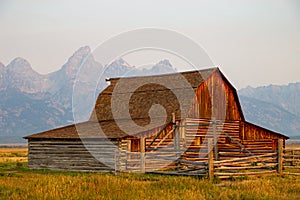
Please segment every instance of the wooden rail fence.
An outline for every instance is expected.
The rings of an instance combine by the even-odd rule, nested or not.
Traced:
[[[283,162],[284,168],[284,174],[287,174],[300,175],[300,149],[285,149],[284,152]]]
[[[215,160],[213,138],[209,138],[207,142],[207,149],[206,156],[200,159],[194,160],[190,160],[185,156],[178,157],[179,152],[184,156],[183,152],[169,150],[149,152],[120,152],[117,154],[123,156],[123,161],[116,165],[116,172],[131,172],[154,173],[178,175],[189,175],[206,176],[212,181],[216,176],[220,178],[226,178],[244,176],[260,176],[270,174],[291,174],[300,175],[299,173],[294,170],[300,169],[300,149],[283,149],[283,140],[278,140],[278,150],[273,150],[267,149],[258,151],[254,154],[252,153],[247,156],[242,151],[240,157],[236,156],[229,159]],[[116,157],[116,160],[121,159],[121,157]],[[293,169],[294,171],[287,171]]]
[[[228,158],[219,160],[215,160],[215,155],[214,151],[213,138],[209,138],[207,142],[207,150],[203,157],[196,160],[194,159],[190,159],[183,152],[171,150],[165,150],[149,152],[131,152],[123,151],[116,153],[116,173],[121,172],[129,172],[154,173],[178,175],[189,175],[206,176],[212,181],[216,176],[220,178],[226,178],[244,176],[258,176],[270,174],[287,174],[300,175],[300,149],[284,149],[282,140],[278,140],[278,150],[273,150],[267,149],[258,151],[254,154],[252,153],[247,156],[246,157],[245,152],[241,152],[240,156],[235,155],[235,157]],[[184,155],[178,158],[178,154]],[[226,153],[223,149],[222,153]],[[232,153],[229,148],[229,153]]]

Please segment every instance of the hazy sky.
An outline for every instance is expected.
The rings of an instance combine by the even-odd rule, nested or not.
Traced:
[[[286,0],[278,1],[274,0],[224,1],[180,1],[170,0],[134,1],[130,0],[116,1],[111,0],[105,1],[71,1],[63,0],[59,1],[47,0],[40,1],[36,0],[19,1],[11,0],[0,0],[0,62],[6,65],[14,58],[19,56],[28,60],[36,71],[43,74],[58,70],[79,47],[88,45],[93,49],[102,42],[117,34],[134,29],[146,27],[166,28],[177,31],[193,39],[205,49],[215,64],[219,66],[232,83],[238,88],[249,85],[253,86],[275,84],[283,84],[300,81],[300,0]]]

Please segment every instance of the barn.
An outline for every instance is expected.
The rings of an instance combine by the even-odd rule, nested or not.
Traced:
[[[99,95],[89,120],[85,122],[27,136],[29,153],[28,158],[28,167],[34,169],[45,169],[78,171],[123,172],[148,172],[189,168],[191,164],[208,161],[208,139],[212,139],[214,146],[213,150],[214,160],[221,160],[259,154],[276,150],[279,138],[285,140],[289,138],[284,135],[253,124],[245,120],[236,90],[228,80],[217,67],[204,70],[154,76],[119,78],[107,79],[111,83]]]

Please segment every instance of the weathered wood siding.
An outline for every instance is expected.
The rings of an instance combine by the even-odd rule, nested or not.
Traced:
[[[204,82],[197,88],[196,92],[196,96],[192,103],[192,105],[189,113],[189,117],[194,118],[204,118],[209,119],[213,118],[225,120],[229,120],[233,121],[242,119],[242,113],[240,113],[238,101],[237,96],[235,96],[235,92],[233,88],[225,81],[220,73],[216,71]]]
[[[146,148],[153,148],[157,147],[160,148],[168,146],[172,148],[173,148],[174,132],[169,133],[173,128],[173,126],[170,122],[162,131],[161,128],[155,129],[154,129],[146,134],[145,144]],[[154,140],[152,144],[150,143]],[[154,139],[155,138],[156,138],[155,141]]]
[[[46,169],[57,170],[80,171],[96,171],[107,172],[115,170],[111,168],[102,163],[93,156],[94,155],[99,158],[105,159],[105,163],[109,163],[110,167],[115,165],[115,152],[118,147],[119,143],[117,140],[113,141],[97,140],[92,140],[85,141],[85,145],[93,152],[93,155],[89,152],[80,139],[69,139],[65,140],[61,139],[29,139],[28,167],[32,169]],[[115,145],[111,145],[112,142]]]
[[[260,127],[247,122],[241,122],[241,138],[244,140],[253,140],[270,139],[285,139],[284,136],[274,133],[271,131]]]
[[[243,124],[252,125],[249,123],[236,120],[232,121],[228,120],[218,120],[190,118],[179,121],[175,124],[176,130],[171,123],[163,129],[159,128],[151,130],[139,136],[145,138],[146,146],[146,151],[143,157],[142,149],[134,148],[139,150],[131,152],[133,143],[132,141],[138,139],[132,137],[122,141],[122,148],[125,153],[121,158],[120,163],[120,171],[135,172],[141,172],[145,170],[148,172],[160,170],[173,170],[182,167],[182,169],[197,162],[197,163],[206,162],[208,158],[208,139],[212,138],[215,145],[213,151],[214,159],[219,161],[224,160],[229,160],[244,157],[263,155],[269,153],[273,153],[277,150],[278,139],[284,136],[280,135],[254,125],[249,131],[253,131],[262,134],[259,138],[251,139],[250,137],[242,139],[244,133],[248,133]],[[180,132],[179,148],[176,148],[176,133]],[[270,158],[266,163],[271,163],[276,162],[276,158]],[[145,163],[144,167],[141,163]]]
[[[134,137],[132,136],[124,137],[121,142],[121,146],[126,144],[128,146],[127,149],[129,151],[135,150],[140,151],[140,147],[133,147],[138,144],[135,143],[131,141],[135,140],[139,140],[141,136],[145,138],[145,145],[146,149],[149,148],[162,148],[166,146],[167,145],[171,145],[173,144],[174,132],[170,133],[170,132],[173,128],[173,127],[172,123],[170,123],[165,126],[158,127],[144,132],[139,134]]]

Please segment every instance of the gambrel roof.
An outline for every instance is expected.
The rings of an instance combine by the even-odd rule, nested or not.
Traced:
[[[245,121],[244,117],[238,97],[236,89],[230,83],[217,67],[203,70],[153,76],[120,78],[113,78],[109,79],[110,85],[100,93],[97,100],[93,111],[89,120],[85,122],[76,125],[72,125],[24,137],[25,139],[36,138],[105,138],[119,138],[128,136],[124,130],[132,130],[132,135],[159,127],[163,127],[172,121],[172,113],[175,113],[176,120],[183,118],[188,117],[192,102],[195,97],[195,93],[198,87],[202,84],[214,73],[219,73],[223,80],[229,87],[233,94],[241,121]],[[136,125],[146,128],[141,130],[136,129]],[[151,110],[156,105],[161,105],[164,109],[159,106]],[[99,134],[99,130],[105,133],[105,135]],[[150,123],[156,126],[147,127]],[[281,134],[271,131],[272,133],[281,135]],[[80,129],[80,135],[77,129]]]

